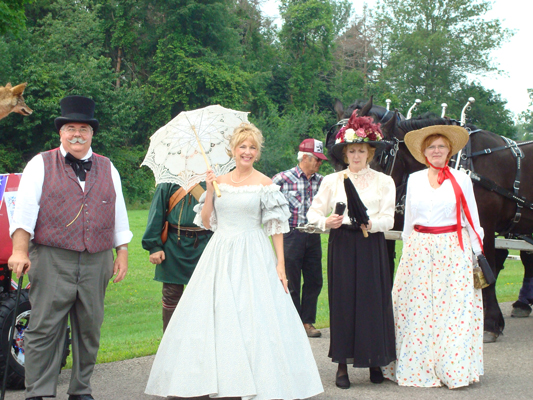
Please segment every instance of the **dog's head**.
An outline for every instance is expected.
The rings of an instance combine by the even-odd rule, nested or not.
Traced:
[[[4,88],[3,98],[4,102],[4,107],[7,105],[9,108],[8,112],[15,112],[25,116],[32,114],[33,110],[27,106],[23,97],[23,93],[28,83],[23,83],[18,85],[14,87],[9,83]]]

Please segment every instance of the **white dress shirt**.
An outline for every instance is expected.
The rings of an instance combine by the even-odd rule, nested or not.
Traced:
[[[42,155],[38,154],[28,162],[25,168],[18,188],[17,197],[13,218],[10,228],[10,235],[12,236],[16,229],[22,229],[30,234],[30,241],[34,236],[34,231],[40,207],[40,203],[45,174],[44,165],[44,161]],[[129,223],[119,173],[111,162],[111,175],[116,195],[115,212],[114,247],[123,244],[129,243],[132,239],[133,235],[129,228]],[[90,158],[93,153],[91,147],[83,160]],[[83,191],[85,187],[85,182],[80,181],[78,177],[78,181]],[[62,155],[65,156],[66,152],[61,144],[60,149]]]
[[[395,197],[395,187],[394,182],[391,177],[367,167],[356,173],[352,172],[348,169],[328,175],[324,178],[307,214],[308,223],[316,226],[323,231],[327,230],[325,226],[328,217],[334,209],[337,202],[342,202],[347,204],[347,199],[344,187],[344,176],[346,173],[353,183],[362,201],[367,209],[367,213],[372,224],[371,233],[388,231],[393,227],[394,223]],[[343,224],[350,225],[347,207],[344,213]]]
[[[407,241],[415,225],[431,227],[443,227],[457,224],[456,209],[456,197],[450,180],[446,179],[439,188],[435,189],[431,187],[428,176],[428,168],[414,173],[409,176],[406,199],[404,228],[402,234],[403,242]],[[450,169],[452,173],[463,192],[471,215],[475,230],[483,241],[484,232],[479,223],[479,218],[477,206],[474,195],[472,182],[469,176],[461,171]],[[467,220],[463,210],[461,216],[461,225],[467,229],[474,253],[481,254],[481,247],[474,231]]]

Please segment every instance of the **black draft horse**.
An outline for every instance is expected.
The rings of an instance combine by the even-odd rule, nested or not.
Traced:
[[[495,249],[495,234],[507,231],[514,234],[532,235],[533,231],[533,211],[526,207],[522,208],[520,220],[516,224],[511,224],[517,211],[517,203],[476,183],[474,189],[481,225],[484,229],[484,252],[497,277],[503,267],[508,251]],[[384,139],[397,144],[398,148],[394,165],[391,175],[397,185],[397,200],[401,205],[401,198],[405,193],[408,175],[426,167],[414,159],[403,142],[404,135],[410,131],[433,125],[442,125],[457,124],[457,122],[446,118],[403,120],[395,115],[390,115],[385,108],[372,105],[372,99],[367,103],[357,102],[348,108],[344,116],[357,108],[360,115],[368,115],[381,122]],[[512,193],[517,171],[517,161],[510,149],[472,157],[472,170],[493,182],[500,187]],[[485,342],[493,342],[504,331],[504,320],[496,296],[495,284],[483,289]],[[533,144],[527,144],[519,147],[523,154],[521,161],[521,181],[518,195],[530,201],[533,201]],[[502,137],[489,131],[479,130],[474,126],[469,126],[471,133],[470,140],[471,146],[470,153],[475,153],[489,148],[492,149],[508,145]],[[527,274],[533,274],[533,254],[521,250],[521,259]],[[377,170],[384,171],[383,154],[377,154],[370,166]],[[403,230],[403,214],[396,213],[394,230]],[[335,136],[331,131],[326,141],[328,148],[334,144]],[[336,103],[336,110],[338,114],[340,109]],[[393,252],[394,246],[388,246]]]

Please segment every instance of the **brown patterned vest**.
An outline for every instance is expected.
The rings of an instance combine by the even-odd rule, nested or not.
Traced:
[[[82,252],[86,250],[90,253],[94,253],[112,249],[114,241],[115,219],[115,203],[116,197],[111,174],[111,164],[109,159],[93,153],[91,170],[87,172],[85,184],[85,191],[83,191],[71,166],[66,164],[59,148],[50,151],[41,153],[44,161],[45,173],[39,212],[35,228],[34,242],[43,245]]]

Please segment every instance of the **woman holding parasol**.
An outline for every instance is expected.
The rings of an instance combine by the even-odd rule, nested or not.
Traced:
[[[345,127],[340,129],[329,155],[345,165],[346,169],[326,176],[307,214],[308,222],[323,230],[330,229],[328,249],[328,290],[330,313],[330,345],[329,356],[338,366],[335,385],[346,390],[350,385],[347,368],[348,363],[358,368],[370,368],[370,381],[377,383],[384,382],[380,368],[395,360],[394,335],[390,275],[385,240],[383,232],[391,229],[394,223],[395,185],[389,176],[370,169],[368,165],[374,154],[376,147],[381,145],[382,136],[379,124],[374,124],[370,117],[358,117],[355,110]],[[345,211],[335,210],[340,202],[349,205]],[[364,230],[368,230],[368,237],[364,237]],[[358,207],[357,196],[361,200]]]
[[[263,141],[262,133],[253,125],[244,123],[236,128],[229,142],[230,152],[237,166],[233,171],[218,177],[209,168],[206,180],[206,189],[194,211],[198,212],[194,223],[215,231],[200,259],[187,288],[166,330],[157,353],[147,385],[146,393],[161,396],[195,397],[208,395],[215,398],[235,397],[252,400],[305,399],[321,393],[323,389],[318,371],[305,330],[288,292],[283,249],[283,233],[289,230],[288,222],[289,214],[288,204],[278,185],[254,168],[254,162],[259,158]],[[214,182],[218,182],[221,196],[215,196]],[[268,238],[270,234],[276,255]]]

